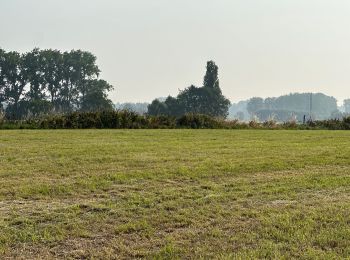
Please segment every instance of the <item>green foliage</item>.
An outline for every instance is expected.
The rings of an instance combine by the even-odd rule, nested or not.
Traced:
[[[209,61],[207,62],[206,73],[204,77],[203,87],[207,88],[220,89],[218,75],[218,67],[215,63],[214,61]]]
[[[81,101],[81,110],[84,111],[94,111],[113,110],[113,105],[112,101],[108,99],[107,92],[113,90],[113,86],[112,86],[105,81],[103,80],[98,80],[94,79],[96,80],[89,80],[84,83],[85,84],[84,91],[84,96],[82,96]]]
[[[221,121],[212,117],[206,115],[200,114],[186,114],[179,118],[177,122],[178,122],[178,127],[197,129],[220,128],[224,128],[225,124]]]
[[[188,113],[203,114],[214,117],[226,118],[228,114],[228,109],[231,102],[223,96],[219,85],[218,74],[218,68],[212,60],[207,63],[207,69],[206,74],[204,77],[203,87],[197,87],[193,85],[181,91],[176,98],[169,96],[163,103],[156,99],[148,107],[148,114],[153,115],[160,115],[181,116]]]
[[[162,102],[157,99],[155,99],[148,107],[148,114],[151,115],[157,116],[160,115],[169,115],[170,113],[168,107],[165,102]]]
[[[309,121],[307,125],[310,127],[318,129],[340,130],[350,130],[350,117],[346,117],[342,119],[332,119],[320,121]]]
[[[58,50],[43,50],[35,49],[29,52],[22,54],[15,52],[6,52],[0,49],[0,108],[6,103],[6,117],[9,119],[21,119],[29,117],[35,117],[51,113],[65,113],[75,111],[92,111],[112,109],[112,103],[107,96],[107,92],[114,88],[105,81],[98,79],[100,71],[96,63],[96,57],[91,53],[79,50],[73,50],[69,52],[62,52]]]
[[[241,122],[237,120],[226,120],[202,114],[197,114],[189,113],[178,117],[162,115],[157,116],[145,115],[141,115],[135,112],[128,110],[112,110],[111,109],[92,112],[74,112],[63,114],[56,114],[35,118],[30,118],[26,120],[12,120],[0,119],[0,129],[91,129],[95,128],[100,129],[171,129],[178,128],[201,129],[307,129],[311,130],[315,129],[334,130],[350,130],[350,117],[345,118],[319,121],[309,121],[304,125],[292,120],[281,124],[272,119],[261,123],[254,120],[247,123]]]

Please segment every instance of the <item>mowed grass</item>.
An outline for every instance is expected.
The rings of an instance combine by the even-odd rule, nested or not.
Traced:
[[[153,258],[157,259],[188,258],[246,259],[251,258],[316,258],[329,259],[350,258],[350,132],[339,131],[185,130],[91,130],[17,131],[0,131],[0,258]]]

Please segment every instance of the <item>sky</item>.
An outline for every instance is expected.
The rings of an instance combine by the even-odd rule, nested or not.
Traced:
[[[220,85],[224,94],[233,102],[256,96],[267,97],[298,92],[321,92],[336,97],[339,102],[350,96],[350,0],[150,0],[0,0],[0,48],[25,52],[37,47],[66,50],[80,49],[92,52],[96,55],[98,64],[102,71],[101,76],[116,88],[109,96],[115,102],[149,102],[158,97],[175,96],[179,91],[193,84],[201,87],[207,60],[214,60],[219,67]]]

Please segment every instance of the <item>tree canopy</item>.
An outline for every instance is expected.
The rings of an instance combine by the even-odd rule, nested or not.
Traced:
[[[220,88],[218,76],[218,67],[212,60],[207,63],[207,68],[202,87],[197,87],[193,85],[181,91],[176,98],[169,96],[163,103],[157,99],[152,102],[148,107],[148,113],[151,115],[161,115],[180,116],[189,113],[203,114],[215,117],[220,117],[227,118],[230,102],[222,93]]]
[[[41,114],[52,113],[62,113],[81,110],[81,111],[104,110],[113,108],[112,102],[107,98],[107,92],[114,88],[105,81],[98,78],[100,71],[96,63],[96,57],[91,53],[86,51],[76,50],[63,52],[51,49],[41,50],[36,48],[31,51],[26,53],[10,52],[0,49],[0,109],[5,109],[6,116],[11,119],[19,119],[30,116],[37,116]]]
[[[254,98],[250,99],[247,105],[247,109],[251,116],[258,116],[260,120],[264,121],[272,117],[277,116],[279,121],[286,121],[295,115],[300,121],[304,115],[310,116],[314,119],[324,119],[331,118],[334,112],[338,111],[337,100],[333,97],[327,96],[321,93],[311,94],[313,93],[295,93],[291,94],[282,96],[275,98],[268,98],[264,99],[260,98]],[[311,109],[311,115],[309,114]]]

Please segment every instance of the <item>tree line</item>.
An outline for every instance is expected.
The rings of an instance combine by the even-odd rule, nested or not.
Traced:
[[[230,108],[230,101],[222,94],[218,76],[218,66],[212,61],[208,61],[202,87],[198,87],[193,85],[183,90],[175,97],[169,96],[163,99],[156,99],[150,104],[120,104],[114,105],[107,95],[114,88],[107,82],[99,78],[101,72],[96,63],[96,58],[92,53],[80,50],[63,51],[50,49],[42,50],[37,48],[25,53],[21,53],[13,51],[8,52],[0,48],[0,114],[4,114],[8,120],[31,118],[49,114],[65,114],[77,111],[86,112],[101,111],[119,109],[133,110],[141,114],[147,113],[152,116],[169,116],[178,117],[188,114],[202,114],[214,117],[226,118]],[[304,115],[312,116],[316,119],[340,118],[344,115],[338,111],[336,99],[322,94],[297,93],[274,98],[253,98],[235,108],[235,118],[242,120],[248,117],[252,118],[257,117],[262,121],[266,121],[272,119],[285,122],[293,118],[301,122]],[[343,108],[346,114],[350,113],[350,100],[345,100]]]
[[[328,96],[321,93],[311,94],[313,93],[296,93],[282,96],[275,98],[267,98],[265,99],[257,97],[252,98],[248,101],[247,110],[252,117],[257,116],[262,121],[273,119],[280,121],[287,121],[294,117],[299,121],[302,121],[304,116],[314,119],[322,120],[330,118],[335,118],[337,113],[338,113],[337,100],[333,97]]]
[[[0,119],[0,129],[176,129],[246,129],[289,129],[312,130],[316,129],[341,130],[350,130],[350,116],[339,119],[335,119],[308,121],[303,124],[299,124],[295,121],[288,121],[281,123],[271,120],[263,122],[252,121],[246,122],[235,120],[228,120],[221,118],[217,118],[201,114],[186,114],[178,117],[159,115],[160,116],[143,115],[127,110],[111,110],[107,111],[85,112],[78,111],[65,114],[55,114],[48,116],[37,118],[31,118],[24,120],[15,120],[5,121]]]
[[[36,117],[42,114],[57,113],[68,113],[74,111],[89,111],[108,110],[113,109],[112,101],[108,99],[107,93],[114,88],[107,82],[99,78],[100,70],[96,63],[96,57],[90,52],[78,50],[64,51],[50,49],[42,50],[37,48],[25,53],[21,53],[14,51],[7,52],[0,48],[0,111],[3,111],[8,119],[21,119],[29,117]]]

